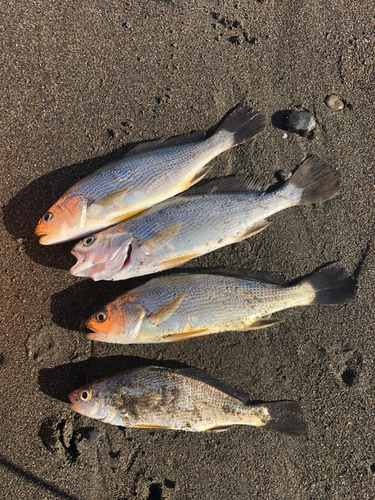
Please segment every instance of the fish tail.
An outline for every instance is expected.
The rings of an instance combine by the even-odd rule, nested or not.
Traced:
[[[280,402],[273,402],[264,404],[267,415],[265,425],[264,423],[265,428],[271,429],[277,432],[295,436],[300,436],[306,434],[307,430],[306,425],[302,418],[302,413],[300,405],[298,403],[290,401],[284,401]]]
[[[347,273],[343,268],[335,266],[329,266],[331,267],[326,267],[316,272],[309,277],[304,279],[301,283],[309,283],[314,290],[315,294],[314,298],[311,304],[338,304],[347,302],[353,299],[355,296],[357,285],[356,279]]]
[[[302,191],[299,200],[294,204],[299,205],[307,205],[324,201],[331,199],[338,194],[340,181],[340,177],[338,172],[315,156],[312,156],[307,159],[303,163],[286,183],[283,187],[289,186]]]
[[[229,147],[234,147],[253,137],[262,131],[266,125],[266,116],[247,107],[243,108],[239,108],[232,112],[218,129],[215,135],[220,132],[225,132],[232,135],[232,141]]]

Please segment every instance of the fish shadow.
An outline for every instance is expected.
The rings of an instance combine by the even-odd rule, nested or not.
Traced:
[[[91,382],[115,376],[123,371],[146,366],[161,366],[161,362],[148,359],[136,356],[130,356],[116,355],[114,356],[109,356],[93,358],[73,363],[68,363],[51,368],[44,368],[40,370],[38,378],[38,384],[41,391],[48,396],[68,404],[69,402],[69,394],[78,388]],[[162,365],[169,368],[188,368],[188,365],[172,360],[163,360]]]
[[[141,280],[137,279],[116,282],[108,281],[101,281],[98,283],[87,279],[81,282],[76,283],[64,290],[56,293],[51,296],[51,304],[50,309],[53,322],[59,326],[69,330],[84,331],[80,326],[81,321],[102,309],[107,304],[126,292],[147,281],[150,277],[148,276]]]
[[[35,262],[48,267],[67,270],[76,262],[70,251],[76,242],[73,241],[61,244],[44,246],[39,244],[39,240],[33,233],[39,220],[58,199],[70,188],[81,179],[89,175],[109,163],[125,156],[128,151],[138,143],[130,143],[105,155],[93,158],[84,162],[66,166],[37,178],[19,192],[6,204],[2,206],[3,222],[8,232],[16,239],[21,239],[26,253]]]

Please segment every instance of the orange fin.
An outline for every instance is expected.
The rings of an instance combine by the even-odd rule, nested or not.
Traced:
[[[162,269],[167,269],[181,265],[186,262],[201,255],[200,253],[196,253],[198,254],[193,254],[185,256],[183,256],[168,260],[161,263]]]
[[[157,326],[162,322],[165,321],[174,313],[181,303],[186,295],[186,293],[183,293],[168,302],[156,311],[154,313],[150,314],[148,318]]]
[[[255,226],[253,226],[242,235],[239,236],[237,240],[239,242],[252,236],[258,233],[270,225],[270,222],[266,221],[261,222]]]
[[[163,339],[164,342],[174,342],[183,341],[188,339],[202,336],[206,335],[209,330],[207,329],[201,329],[203,330],[199,330],[188,332],[181,332],[169,335],[164,338]]]
[[[257,320],[248,327],[249,331],[251,329],[259,329],[271,326],[275,324],[283,322],[284,321],[279,319],[265,318],[261,318]]]
[[[178,233],[181,227],[182,223],[179,222],[169,226],[161,230],[154,235],[143,243],[142,246],[145,247],[148,252],[149,253],[163,247],[169,243]]]

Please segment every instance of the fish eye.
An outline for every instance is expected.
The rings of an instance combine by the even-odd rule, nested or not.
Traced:
[[[96,239],[96,237],[91,236],[87,238],[86,238],[83,240],[83,244],[86,246],[90,246]]]
[[[80,399],[85,402],[91,401],[90,400],[92,396],[92,392],[91,389],[86,389],[82,391],[81,391],[80,395]]]
[[[106,310],[99,312],[96,317],[96,319],[98,323],[102,323],[107,320],[108,315]]]
[[[44,222],[50,223],[53,219],[53,214],[51,212],[47,212],[43,217],[44,218],[42,218]]]

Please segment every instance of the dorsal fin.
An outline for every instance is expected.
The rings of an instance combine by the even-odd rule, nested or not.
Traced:
[[[203,185],[190,189],[183,194],[190,195],[215,194],[238,193],[249,193],[253,192],[258,194],[263,193],[266,189],[259,180],[246,174],[240,174],[242,175],[229,176],[222,178],[214,179]]]
[[[249,404],[249,396],[244,392],[240,390],[225,384],[219,380],[208,374],[202,371],[195,368],[181,368],[173,370],[173,371],[184,376],[200,381],[209,385],[225,393],[230,396],[242,401],[243,402]]]
[[[138,144],[127,153],[126,157],[136,154],[142,153],[148,151],[160,149],[167,147],[176,146],[186,144],[193,143],[201,141],[205,139],[205,134],[197,131],[191,133],[173,137],[166,139],[158,139]]]

